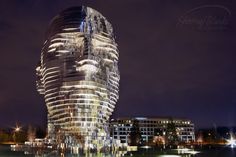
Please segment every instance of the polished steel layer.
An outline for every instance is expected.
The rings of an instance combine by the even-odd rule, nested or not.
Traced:
[[[88,7],[74,7],[63,11],[53,19],[48,30],[46,39],[42,49],[40,62],[36,69],[37,77],[37,88],[40,94],[43,94],[48,111],[48,136],[52,139],[56,139],[57,133],[62,132],[69,137],[71,132],[77,134],[80,138],[79,143],[86,147],[93,147],[104,146],[109,138],[108,120],[113,111],[118,98],[119,83],[118,58],[119,56],[116,41],[115,43],[112,26],[105,17],[95,10]]]

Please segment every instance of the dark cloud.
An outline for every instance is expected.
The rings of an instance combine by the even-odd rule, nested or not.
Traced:
[[[75,1],[77,0],[66,1],[62,0],[52,1],[35,0],[11,1],[4,0],[0,2],[0,68],[0,126],[14,125],[16,120],[24,124],[32,123],[41,125],[45,124],[46,110],[42,97],[36,92],[35,81],[35,67],[40,58],[40,51],[43,43],[45,32],[51,19],[62,10],[71,6],[85,5],[94,8],[103,14],[113,25],[120,53],[120,71],[121,75],[120,88],[120,98],[115,111],[113,117],[128,116],[169,116],[186,117],[192,119],[196,124],[196,126],[212,126],[213,123],[219,125],[236,125],[234,121],[236,113],[236,69],[234,62],[236,58],[235,50],[236,50],[234,20],[235,3],[231,0],[221,1],[199,1],[191,2],[186,0],[178,1],[161,1],[152,0],[148,1],[140,0],[114,1]],[[190,10],[205,5],[218,5],[223,6],[231,11],[232,15],[227,17],[229,21],[227,29],[212,30],[207,27],[201,30],[197,29],[188,23],[178,24],[181,18]],[[200,14],[213,14],[211,7]],[[214,8],[214,13],[217,12]]]

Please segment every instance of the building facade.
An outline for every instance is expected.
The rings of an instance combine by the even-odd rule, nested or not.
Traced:
[[[195,138],[194,125],[191,121],[187,119],[167,118],[153,118],[138,117],[134,118],[126,118],[112,119],[110,125],[110,129],[112,138],[116,140],[120,140],[120,143],[128,144],[129,143],[131,131],[134,126],[133,127],[135,120],[138,124],[139,132],[140,132],[142,140],[144,143],[153,142],[156,136],[160,136],[165,137],[162,139],[166,139],[165,136],[167,136],[168,132],[168,126],[172,125],[175,129],[178,140],[182,142],[188,142],[195,141]]]
[[[106,18],[94,9],[87,7],[81,6],[79,7],[74,7],[64,10],[60,14],[53,18],[47,31],[46,38],[41,53],[41,58],[39,64],[36,69],[37,79],[37,89],[44,97],[48,112],[48,138],[58,142],[64,143],[67,145],[79,145],[84,148],[95,148],[109,145],[109,131],[108,120],[114,109],[118,99],[119,83],[120,76],[118,69],[118,59],[119,55],[116,43],[114,37],[112,25],[108,22]]]

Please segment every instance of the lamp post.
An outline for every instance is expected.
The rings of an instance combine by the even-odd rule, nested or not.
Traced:
[[[20,131],[21,129],[18,125],[14,128],[13,133],[13,140],[16,145],[16,133]]]

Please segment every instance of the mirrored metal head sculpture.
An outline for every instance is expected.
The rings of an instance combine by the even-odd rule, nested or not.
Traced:
[[[42,49],[40,63],[36,69],[37,77],[37,88],[40,94],[43,94],[48,111],[48,137],[56,139],[57,132],[64,132],[64,134],[70,136],[70,133],[76,133],[83,139],[81,143],[86,146],[100,144],[109,137],[108,124],[108,120],[113,111],[118,98],[119,83],[118,58],[119,56],[116,42],[115,41],[111,24],[98,12],[91,8],[82,6],[80,7],[73,7],[63,11],[53,19],[48,29],[46,39]]]

